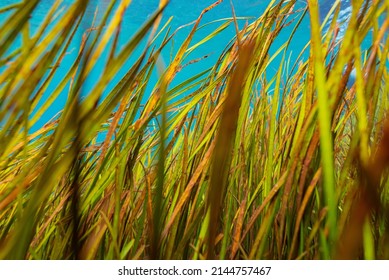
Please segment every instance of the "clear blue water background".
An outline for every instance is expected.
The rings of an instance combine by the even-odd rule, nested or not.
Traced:
[[[184,68],[175,78],[171,86],[175,85],[196,74],[212,66],[235,33],[233,24],[219,35],[196,50],[188,57],[187,61],[209,55],[206,59]],[[119,38],[119,48],[127,42],[157,8],[159,4],[159,0],[133,0],[124,17],[121,34]],[[171,30],[174,30],[197,19],[203,9],[215,2],[215,0],[201,0],[197,1],[171,0],[163,16],[163,23],[172,16]],[[268,5],[268,1],[252,0],[234,0],[233,3],[237,17],[247,17],[247,19],[239,21],[239,25],[243,26],[246,21],[250,22],[255,18],[260,16]],[[57,72],[53,80],[45,93],[47,99],[69,69],[77,54],[83,32],[83,28],[80,28]],[[296,58],[309,39],[310,34],[308,17],[306,17],[297,32],[289,50],[292,61]],[[37,123],[33,125],[31,131],[35,131],[53,117],[63,108],[66,101],[68,87],[67,87]],[[230,18],[232,14],[229,0],[225,0],[220,4],[205,14],[201,22],[203,24],[219,19]],[[36,32],[55,0],[43,0],[34,11],[30,21],[32,33]],[[89,28],[97,7],[98,8],[97,19],[101,18],[111,0],[93,0],[89,6],[82,27]],[[170,45],[164,50],[163,57],[165,62],[169,62],[171,53],[175,52],[188,34],[192,26],[188,26],[179,30],[174,39],[174,46]],[[101,58],[87,81],[84,91],[88,94],[92,90],[94,83],[101,74],[101,70],[104,66],[107,56],[107,51]],[[201,40],[221,24],[220,20],[207,26],[197,32],[193,40],[192,45]],[[117,83],[134,61],[136,54],[124,66],[106,89],[108,91]],[[350,4],[348,0],[342,1],[342,8],[340,21],[344,26],[351,11]],[[287,40],[293,27],[293,25],[284,30],[273,46],[275,50]],[[321,0],[320,5],[320,11],[322,20],[330,9],[335,0]],[[269,69],[267,75],[270,76],[274,74],[280,61],[276,59]],[[0,14],[0,25],[12,16],[12,12]],[[20,1],[11,0],[0,0],[0,8]],[[149,94],[157,79],[157,74],[153,72],[152,82],[146,90]],[[69,6],[75,1],[65,0],[61,6],[65,7]],[[306,1],[299,1],[296,9],[305,5]],[[9,51],[16,48],[20,42],[20,38]],[[137,52],[140,53],[141,47]],[[41,102],[45,101],[44,97]]]

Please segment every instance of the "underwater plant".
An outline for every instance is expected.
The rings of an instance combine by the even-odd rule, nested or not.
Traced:
[[[218,1],[203,10],[185,38],[167,60],[163,54],[173,43],[176,33],[161,18],[169,2],[161,0],[157,9],[123,47],[118,45],[124,13],[132,1],[111,1],[103,15],[89,20],[85,17],[90,3],[86,0],[78,0],[60,12],[56,1],[35,32],[31,32],[29,19],[40,0],[30,0],[0,8],[0,13],[12,13],[0,30],[0,259],[389,259],[388,211],[389,189],[388,177],[389,151],[388,83],[389,37],[388,1],[352,1],[351,13],[340,39],[339,26],[340,1],[336,1],[325,18],[320,19],[318,1],[310,0],[303,7],[295,0],[271,0],[261,16],[249,22],[236,16],[232,5],[230,17],[212,22],[218,27],[197,41],[198,30],[211,23],[204,23],[204,15],[223,1]],[[237,32],[212,66],[176,84],[173,79],[188,65],[203,62],[203,56],[188,61],[189,54],[207,43],[229,27],[233,27]],[[291,59],[290,50],[298,28],[310,30],[310,40],[295,60]],[[35,126],[57,98],[66,93],[66,104],[57,116],[40,127]],[[64,73],[59,69],[80,29],[83,33],[70,68]],[[98,78],[92,75],[93,70],[99,72]],[[85,85],[92,79],[91,89]],[[157,70],[158,79],[151,78]],[[108,58],[102,62],[104,52]]]

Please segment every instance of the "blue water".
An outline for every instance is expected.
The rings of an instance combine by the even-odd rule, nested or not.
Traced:
[[[194,75],[212,66],[235,33],[235,28],[231,25],[218,36],[196,50],[187,58],[187,62],[207,55],[208,57],[183,69],[175,78],[171,86],[175,85]],[[160,1],[156,0],[143,1],[139,0],[134,0],[125,14],[121,34],[119,38],[119,48],[123,46],[158,7]],[[203,0],[195,1],[171,0],[163,16],[162,24],[173,15],[173,19],[170,25],[172,31],[197,19],[203,9],[216,1],[214,0]],[[83,31],[81,27],[73,41],[52,82],[48,88],[41,103],[51,94],[70,67],[77,54]],[[255,18],[261,15],[269,1],[251,0],[234,0],[233,3],[237,17],[244,17],[248,19],[239,21],[241,28],[246,21],[250,22]],[[290,49],[289,49],[292,61],[296,58],[309,39],[309,21],[307,16],[296,34]],[[226,0],[205,14],[202,20],[203,24],[219,19],[232,17],[230,1]],[[32,131],[41,127],[64,107],[66,100],[68,87],[61,94],[39,121],[33,125]],[[111,0],[95,0],[89,5],[82,27],[87,28],[89,28],[97,7],[97,22],[101,18]],[[45,0],[40,3],[32,15],[30,22],[32,34],[36,32],[55,0]],[[163,53],[163,59],[169,63],[171,53],[174,53],[186,37],[192,26],[188,26],[179,30],[174,39],[174,46],[169,45]],[[92,90],[94,83],[101,75],[100,69],[104,67],[108,52],[105,52],[86,83],[84,91],[87,95]],[[192,45],[199,41],[220,25],[223,22],[215,22],[198,31],[192,41]],[[351,11],[349,1],[342,1],[342,10],[339,22],[342,29],[346,24]],[[320,4],[320,11],[322,20],[330,9],[335,0],[322,0]],[[135,60],[131,58],[110,84],[107,90],[113,87]],[[275,42],[274,49],[281,45],[288,38],[294,25],[284,30],[279,39]],[[268,71],[267,75],[272,75],[276,72],[280,59],[274,61],[273,65]],[[11,0],[0,0],[0,8],[20,1]],[[0,24],[12,16],[12,12],[0,14]],[[151,92],[153,85],[157,80],[157,74],[153,72],[152,83],[147,87],[147,92]],[[75,1],[65,0],[60,7],[68,7]],[[296,10],[306,5],[305,1],[299,1]],[[19,39],[9,51],[8,54],[21,43]],[[141,47],[134,56],[140,53]]]

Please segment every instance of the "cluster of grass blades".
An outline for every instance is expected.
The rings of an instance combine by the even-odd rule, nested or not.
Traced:
[[[201,26],[203,15],[222,1],[218,1],[203,11],[171,61],[162,63],[161,53],[174,37],[168,25],[160,26],[161,16],[168,2],[161,0],[159,8],[127,43],[118,50],[117,43],[124,12],[132,1],[112,1],[100,22],[93,22],[82,38],[77,58],[49,98],[39,105],[83,19],[88,2],[84,0],[77,1],[60,14],[60,20],[51,25],[58,7],[54,5],[35,34],[31,36],[28,18],[40,0],[30,0],[17,5],[1,8],[0,12],[12,11],[13,15],[0,29],[0,156],[0,259],[225,259],[389,259],[388,205],[389,201],[388,169],[389,164],[388,67],[389,62],[388,1],[352,1],[353,9],[343,40],[336,40],[339,0],[335,4],[325,34],[322,33],[317,0],[309,0],[307,9],[295,11],[295,1],[272,0],[262,16],[240,29],[232,8],[231,18],[224,19],[214,31],[199,42],[193,42],[194,35]],[[236,35],[220,56],[214,66],[172,87],[173,78],[185,65],[185,60],[194,49],[206,43],[230,25],[235,26]],[[309,17],[311,37],[308,57],[300,56],[298,62],[288,60],[293,35],[305,17]],[[65,88],[68,92],[66,105],[57,118],[31,134],[30,129]],[[83,92],[83,85],[102,54],[108,47],[110,56],[90,94]],[[106,93],[107,86],[130,57],[135,58],[133,64],[118,83]],[[269,52],[280,33],[288,26],[294,26],[289,38],[276,50]],[[155,68],[159,68],[159,77],[151,93],[145,92]],[[281,61],[275,75],[266,75],[277,60]],[[21,36],[22,45],[10,53],[11,46]],[[356,73],[355,84],[349,87],[348,81],[352,73]],[[367,39],[370,46],[366,49],[360,47]],[[140,46],[144,47],[139,55],[134,50]]]

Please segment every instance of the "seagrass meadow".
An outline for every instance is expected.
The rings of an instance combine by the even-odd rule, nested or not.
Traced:
[[[296,9],[296,1],[272,0],[259,18],[248,22],[237,17],[231,4],[231,17],[216,21],[217,27],[199,40],[193,39],[205,23],[203,16],[222,1],[207,7],[190,26],[188,36],[167,59],[163,52],[169,52],[176,33],[168,22],[160,21],[169,1],[160,1],[159,7],[120,49],[118,43],[124,13],[132,1],[112,1],[100,17],[85,23],[86,0],[75,1],[59,14],[57,3],[46,14],[36,32],[30,30],[29,17],[40,0],[31,0],[0,8],[0,13],[12,13],[0,30],[0,259],[389,259],[389,186],[388,177],[389,155],[389,72],[388,1],[352,1],[352,11],[342,39],[338,37],[339,0],[325,19],[327,29],[319,18],[318,1],[311,0],[302,8]],[[202,57],[188,62],[186,57],[230,25],[236,32],[213,66],[173,85],[175,76],[189,64],[202,63]],[[70,43],[79,29],[84,30],[73,63],[49,96],[45,93],[67,52]],[[67,94],[65,106],[57,116],[35,130],[31,129],[63,91]],[[310,34],[310,40],[297,59],[291,59],[289,52],[297,28],[305,28]],[[109,53],[91,90],[86,92],[85,84],[103,52]],[[129,58],[132,62],[118,82],[111,83]],[[291,29],[289,37],[280,43],[274,44],[286,27]],[[309,26],[300,26],[304,19],[309,18]],[[154,81],[151,74],[157,72],[159,77]]]

